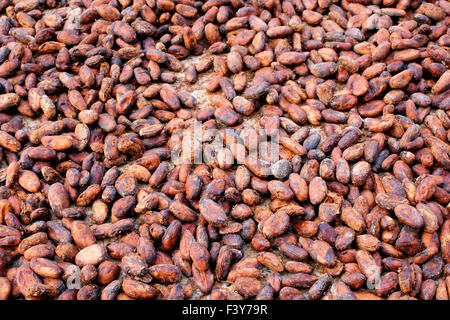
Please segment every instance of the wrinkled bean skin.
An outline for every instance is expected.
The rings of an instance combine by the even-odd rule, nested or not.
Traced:
[[[395,299],[448,300],[450,296],[450,54],[450,5],[448,1],[372,0],[278,0],[256,1],[226,0],[94,0],[72,1],[36,0],[0,0],[0,207],[0,300],[140,300],[239,299],[272,300],[362,300]]]

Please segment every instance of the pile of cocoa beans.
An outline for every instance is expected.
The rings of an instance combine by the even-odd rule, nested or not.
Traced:
[[[339,300],[392,299],[449,300],[450,290],[450,1],[441,0],[0,0],[0,299],[32,299],[86,300],[175,299]],[[212,131],[222,138],[222,149],[214,148]],[[181,151],[184,162],[174,163],[173,154]],[[256,157],[252,155],[255,147],[263,151]],[[279,156],[272,157],[271,149],[276,148]],[[199,152],[202,162],[192,161]]]

